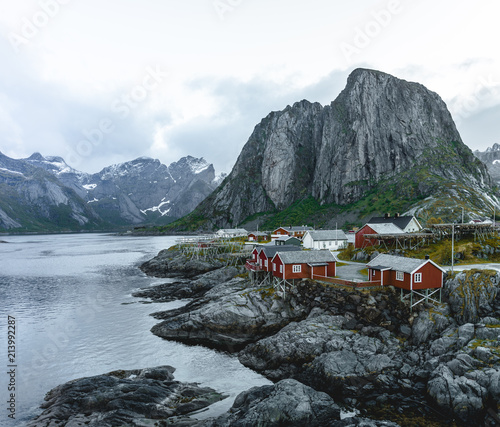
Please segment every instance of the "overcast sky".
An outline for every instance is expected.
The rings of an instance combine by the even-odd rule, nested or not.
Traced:
[[[0,2],[0,151],[13,158],[27,157],[37,151],[45,155],[60,155],[75,169],[94,173],[106,166],[144,156],[156,158],[168,164],[186,155],[201,157],[214,164],[217,172],[229,172],[256,124],[270,112],[303,99],[329,104],[342,90],[351,71],[358,67],[378,69],[404,79],[421,83],[441,96],[451,110],[464,141],[470,148],[483,150],[500,140],[500,51],[498,47],[500,6],[496,0],[473,2],[466,0],[397,0],[377,1],[303,0],[19,0]]]

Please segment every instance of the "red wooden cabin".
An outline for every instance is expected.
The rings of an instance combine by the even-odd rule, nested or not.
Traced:
[[[278,251],[286,252],[291,251],[301,251],[301,248],[293,245],[289,245],[279,246],[273,244],[268,246],[259,246],[255,248],[252,252],[252,258],[246,262],[246,268],[251,270],[258,271],[271,271],[271,262],[273,258]]]
[[[360,229],[356,232],[355,239],[355,248],[362,248],[370,246],[376,246],[380,244],[379,240],[375,238],[369,238],[364,235],[385,235],[385,236],[405,234],[403,230],[391,223],[386,223],[382,224],[366,224]]]
[[[381,286],[392,286],[410,291],[417,290],[442,288],[443,282],[444,270],[428,258],[424,259],[408,258],[383,254],[381,254],[367,264],[369,277],[369,281],[381,281]]]
[[[329,250],[315,250],[313,251],[304,251],[296,252],[292,251],[284,252],[277,252],[272,261],[272,274],[276,277],[285,280],[289,280],[309,278],[334,277],[336,273],[336,262],[335,258]]]

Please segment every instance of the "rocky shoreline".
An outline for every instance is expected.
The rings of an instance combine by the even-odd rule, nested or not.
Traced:
[[[393,288],[367,291],[348,290],[303,280],[294,287],[285,300],[277,296],[271,286],[256,287],[246,278],[242,267],[225,267],[222,261],[212,264],[188,259],[176,250],[166,250],[140,267],[146,274],[175,279],[171,282],[138,292],[134,295],[162,302],[182,298],[192,299],[187,305],[178,309],[153,314],[160,321],[151,331],[162,338],[176,340],[193,345],[203,345],[236,354],[242,364],[273,380],[274,385],[250,389],[238,396],[229,412],[215,419],[204,420],[171,418],[174,414],[158,418],[158,425],[244,426],[262,425],[373,426],[494,426],[500,424],[500,273],[492,271],[464,271],[446,279],[443,304],[418,306],[412,313]],[[101,407],[86,408],[63,405],[77,419],[85,415],[87,421],[106,420]],[[59,413],[56,395],[65,396],[63,385],[50,392],[43,421]],[[147,411],[140,411],[125,425],[142,425]],[[211,391],[209,395],[221,397],[225,390]],[[357,415],[350,417],[340,416],[346,411],[354,411]]]

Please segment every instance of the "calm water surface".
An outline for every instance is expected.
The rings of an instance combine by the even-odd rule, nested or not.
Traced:
[[[176,367],[175,378],[180,381],[197,382],[230,395],[228,399],[214,405],[199,418],[217,415],[228,410],[237,394],[253,386],[271,384],[265,378],[242,366],[235,357],[199,346],[189,346],[161,339],[150,333],[150,329],[157,321],[148,314],[181,306],[187,301],[155,304],[130,296],[135,290],[168,281],[145,276],[136,266],[175,243],[175,238],[166,236],[156,237],[129,237],[99,234],[20,236],[0,236],[6,243],[0,243],[0,347],[0,400],[0,426],[19,426],[41,412],[39,407],[46,392],[58,385],[72,379],[104,373],[117,369],[132,369],[165,365]],[[7,417],[8,384],[7,365],[7,319],[9,315],[16,318],[16,422]]]

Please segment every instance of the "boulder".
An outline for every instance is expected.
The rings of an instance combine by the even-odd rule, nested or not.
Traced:
[[[254,387],[238,396],[229,412],[216,419],[209,420],[201,425],[205,427],[241,427],[258,426],[275,427],[282,426],[293,427],[316,426],[320,427],[331,425],[335,421],[340,419],[340,408],[331,397],[325,393],[319,392],[293,379],[287,379],[279,382],[272,386]]]
[[[467,323],[471,322],[476,323],[483,317],[500,317],[500,294],[499,289],[500,277],[500,273],[493,270],[468,270],[456,274],[455,277],[448,279],[445,284],[445,295],[448,299],[450,308],[453,315],[459,324]]]

